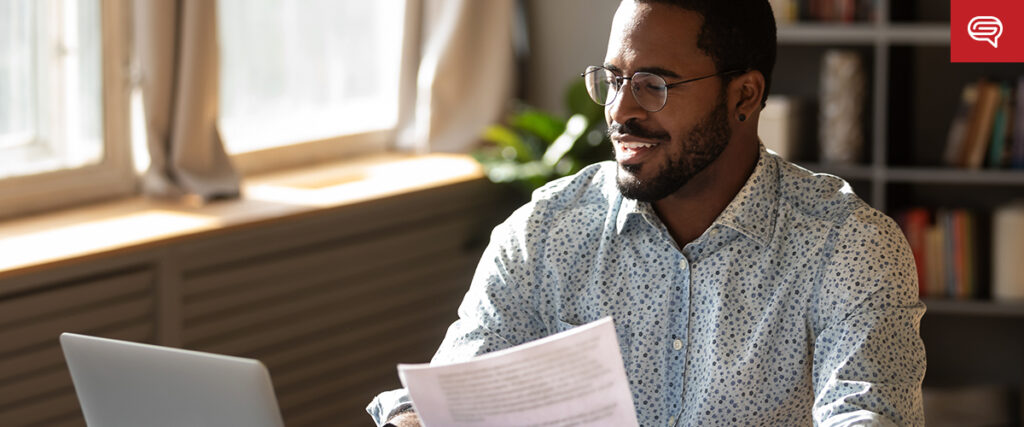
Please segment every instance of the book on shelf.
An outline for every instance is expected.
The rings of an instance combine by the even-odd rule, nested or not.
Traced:
[[[977,169],[981,167],[992,133],[996,110],[999,103],[1000,93],[998,83],[981,80],[978,84],[978,96],[971,122],[968,127],[968,131],[965,139],[963,152],[959,166],[973,169]]]
[[[987,164],[989,167],[996,168],[1002,167],[1005,157],[1005,152],[1008,129],[1011,125],[1010,120],[1010,108],[1012,95],[1010,85],[1004,82],[999,85],[999,101],[996,108],[991,137],[988,147]]]
[[[1010,163],[1013,168],[1024,168],[1024,76],[1021,76],[1018,80],[1016,89],[1015,104],[1016,109],[1011,114],[1014,118],[1013,123],[1012,140],[1008,162]]]
[[[962,89],[959,103],[949,128],[943,158],[945,165],[971,169],[992,168],[1024,168],[1024,114],[1018,106],[1023,105],[1024,89],[1021,85],[1024,79],[1023,75],[1014,86],[1009,82],[1000,82],[984,79],[966,84]]]
[[[927,245],[928,229],[930,226],[930,214],[928,210],[923,208],[913,208],[899,214],[897,219],[912,249],[913,254],[918,277],[919,295],[923,297],[927,294],[926,285],[931,276],[926,269],[927,264],[923,248]]]
[[[968,126],[971,121],[978,95],[977,83],[972,82],[964,86],[961,92],[960,102],[958,106],[950,126],[944,156],[944,160],[947,165],[959,165],[963,150],[965,138]]]
[[[923,298],[949,298],[964,299],[975,298],[981,295],[977,280],[979,272],[977,251],[978,247],[977,214],[965,209],[941,209],[933,210],[917,207],[897,213],[896,219],[905,235],[913,253],[918,276],[919,296]]]

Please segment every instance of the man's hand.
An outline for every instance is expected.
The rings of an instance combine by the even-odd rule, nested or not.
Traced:
[[[405,412],[397,415],[388,421],[396,427],[422,427],[419,419],[415,412]]]

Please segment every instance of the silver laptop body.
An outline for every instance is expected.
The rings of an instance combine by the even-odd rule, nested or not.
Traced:
[[[147,426],[159,427],[206,426],[282,427],[283,423],[268,371],[262,363],[256,360],[74,334],[64,333],[59,338],[87,424],[92,427]]]

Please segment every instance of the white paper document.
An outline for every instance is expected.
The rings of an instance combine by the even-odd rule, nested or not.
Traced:
[[[608,317],[573,329],[512,348],[483,355],[464,362],[442,365],[419,364],[398,366],[400,380],[408,390],[415,409],[424,427],[529,426],[609,426],[620,427],[639,426],[612,320]]]

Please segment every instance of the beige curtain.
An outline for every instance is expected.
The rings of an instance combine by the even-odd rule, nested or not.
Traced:
[[[222,144],[217,128],[218,104],[218,49],[216,33],[216,0],[136,0],[134,4],[134,29],[136,53],[140,70],[151,164],[143,179],[143,192],[149,196],[164,197],[198,196],[205,200],[237,196],[239,192],[239,179]]]
[[[419,152],[466,152],[474,146],[485,126],[499,119],[512,92],[514,74],[513,35],[515,12],[515,0],[409,0],[410,6],[418,9],[420,15],[421,55],[416,68],[415,90],[403,101],[412,105],[401,118],[398,147]]]

